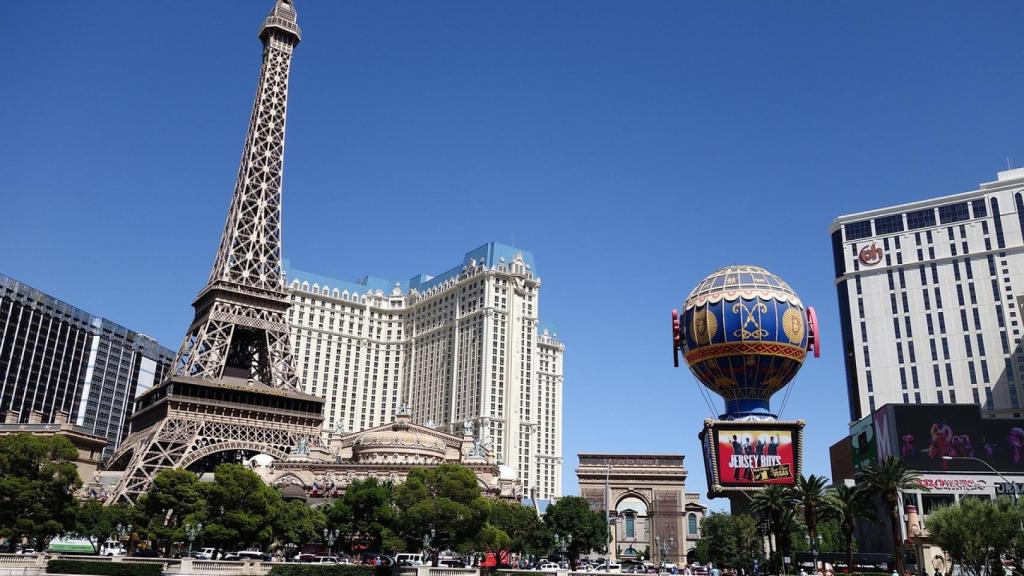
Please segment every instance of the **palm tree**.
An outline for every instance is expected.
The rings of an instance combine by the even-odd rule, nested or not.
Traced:
[[[807,476],[800,476],[794,485],[787,490],[790,502],[802,511],[804,521],[813,551],[817,543],[817,525],[819,521],[828,518],[831,511],[826,502],[825,495],[828,479],[824,477],[813,475]],[[813,570],[817,571],[817,565]]]
[[[782,515],[780,527],[780,535],[781,541],[778,545],[783,561],[787,557],[792,557],[792,534],[804,532],[804,528],[801,523],[793,507],[787,506]]]
[[[849,486],[842,484],[834,487],[826,493],[826,505],[830,508],[832,515],[840,521],[840,527],[843,535],[847,562],[847,570],[848,574],[853,574],[853,535],[858,519],[876,520],[873,510],[873,502],[868,491],[865,486]]]
[[[788,539],[790,534],[784,531],[784,515],[789,506],[787,491],[783,486],[773,484],[766,487],[752,496],[751,509],[767,527],[768,531],[771,536],[769,540],[770,550],[769,558],[775,559],[776,548],[781,545],[783,538]]]
[[[904,562],[900,529],[899,504],[900,493],[909,490],[916,490],[927,491],[925,487],[918,483],[919,476],[917,472],[907,468],[900,457],[890,456],[880,461],[871,461],[861,467],[857,474],[858,482],[863,484],[870,493],[882,498],[888,510],[897,571],[901,574],[904,572]]]

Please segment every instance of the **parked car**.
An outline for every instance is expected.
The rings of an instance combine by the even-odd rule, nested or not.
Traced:
[[[341,564],[338,558],[334,556],[315,556],[311,561],[311,563],[318,564]]]
[[[135,551],[134,555],[135,557],[150,558],[159,558],[160,556],[158,552],[154,549],[150,548],[144,549],[139,549]]]
[[[249,550],[227,553],[222,559],[226,561],[270,561],[270,556],[263,553],[264,552]]]
[[[372,552],[362,552],[360,555],[359,563],[365,565],[393,566],[395,562],[394,558],[380,553]]]
[[[401,566],[418,566],[423,565],[424,561],[423,554],[417,553],[398,553],[395,557],[396,565]]]
[[[466,566],[465,562],[459,559],[447,558],[445,559],[440,559],[438,563],[439,567],[460,568],[465,568]]]
[[[538,569],[541,571],[558,571],[561,567],[556,563],[548,562],[540,565]]]

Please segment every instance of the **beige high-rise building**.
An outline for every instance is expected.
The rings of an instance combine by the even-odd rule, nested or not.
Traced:
[[[888,403],[917,404],[979,404],[988,416],[1019,417],[1024,413],[1022,402],[1024,375],[1024,350],[1022,346],[1024,291],[1024,168],[999,172],[995,181],[981,184],[976,190],[837,217],[831,229],[851,420],[856,421]]]
[[[331,431],[354,432],[391,422],[404,404],[415,422],[460,434],[468,428],[522,481],[524,493],[541,499],[561,496],[563,345],[552,328],[541,325],[539,318],[539,292],[541,284],[530,253],[497,243],[488,243],[466,254],[461,264],[437,276],[420,275],[402,283],[368,276],[351,283],[285,267],[292,305],[289,315],[297,369],[305,392],[324,397],[324,428]]]

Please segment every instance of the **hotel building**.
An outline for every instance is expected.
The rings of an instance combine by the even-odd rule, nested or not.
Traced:
[[[107,443],[102,452],[103,459],[112,453],[127,434],[134,398],[162,379],[174,357],[174,352],[161,346],[153,339],[86,312],[6,276],[0,274],[0,409],[7,424],[22,423],[72,425],[83,431],[106,438]]]
[[[1021,346],[1021,308],[1024,304],[1024,168],[1000,172],[996,180],[959,194],[837,217],[830,228],[834,258],[851,421],[856,421],[887,403],[979,403],[986,416],[1021,417],[1021,383],[1024,378],[1024,350]]]
[[[351,283],[285,267],[292,306],[289,312],[296,366],[305,392],[324,397],[324,429],[347,434],[388,423],[406,406],[413,421],[452,433],[470,430],[501,462],[513,468],[525,494],[544,499],[561,496],[563,345],[552,328],[542,326],[539,317],[539,281],[531,253],[491,242],[467,253],[460,264],[437,276],[419,275],[405,282],[366,277]]]

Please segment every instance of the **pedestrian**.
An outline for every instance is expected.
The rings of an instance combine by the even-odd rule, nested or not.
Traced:
[[[713,564],[709,564],[710,568],[711,567],[709,575],[712,576],[721,576],[721,571],[715,566]]]

